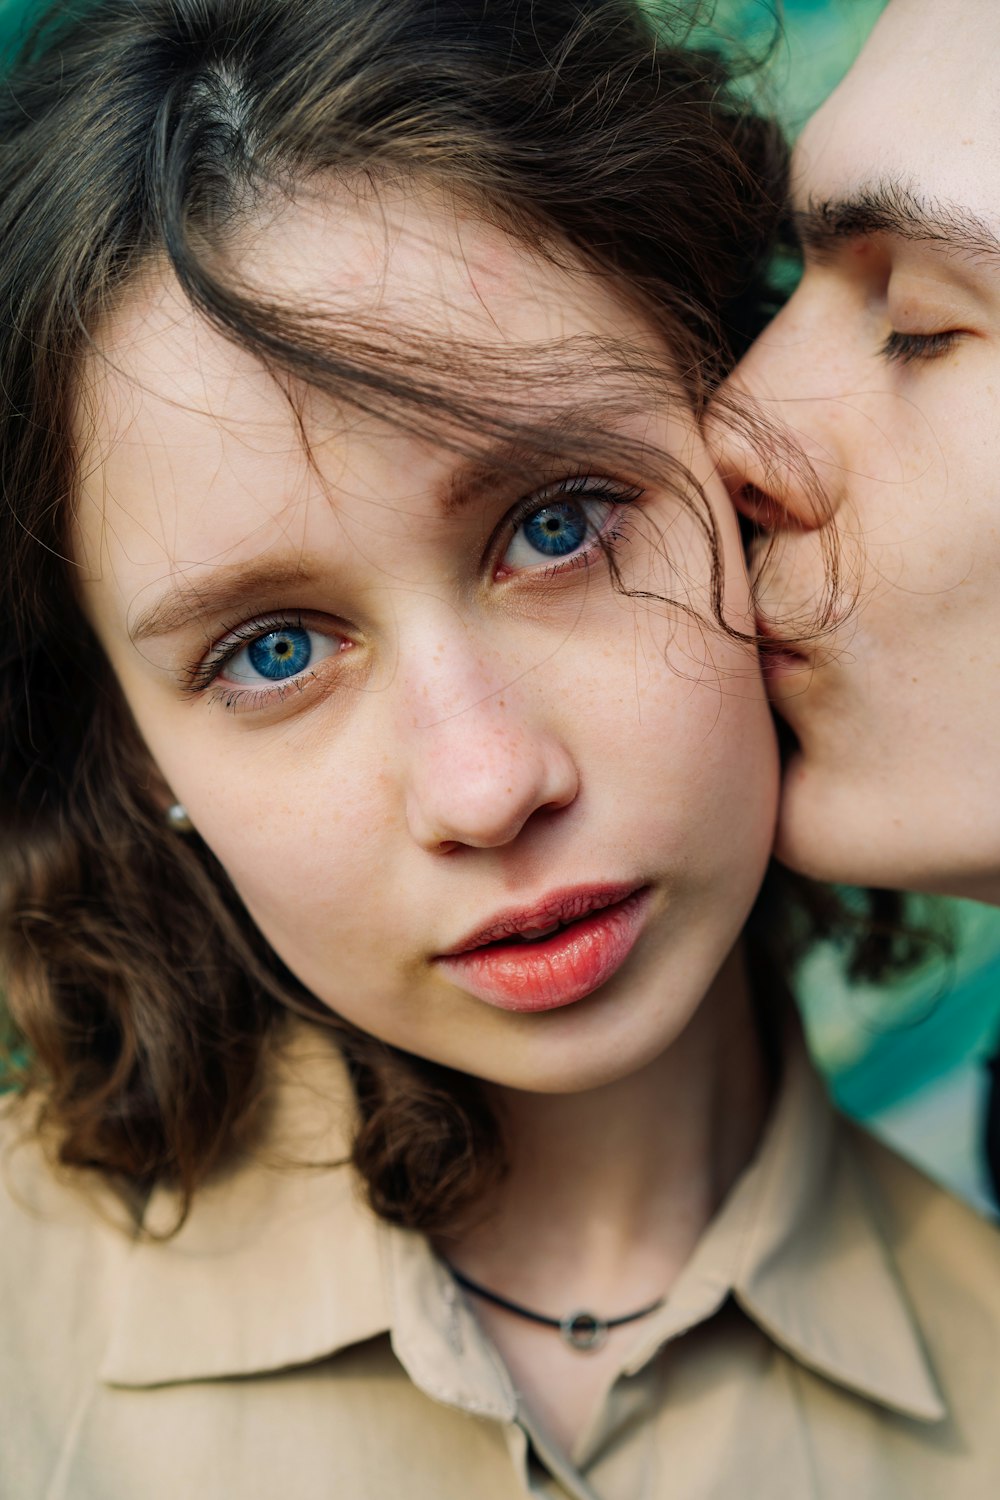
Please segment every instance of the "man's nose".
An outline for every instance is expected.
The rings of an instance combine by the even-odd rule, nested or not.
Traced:
[[[789,304],[763,333],[720,390],[709,420],[710,440],[718,460],[719,471],[738,510],[766,530],[816,530],[833,521],[845,497],[849,465],[844,461],[851,420],[857,418],[850,404],[836,398],[830,375],[820,375],[821,352]]]
[[[430,852],[448,853],[458,847],[495,848],[512,843],[535,815],[568,807],[578,797],[579,775],[575,759],[546,712],[546,696],[526,686],[533,674],[516,682],[500,660],[490,663],[461,642],[437,652],[429,670],[409,670],[401,711],[406,761],[406,818],[413,839]]]

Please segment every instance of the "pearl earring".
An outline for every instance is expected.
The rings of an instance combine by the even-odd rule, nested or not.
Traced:
[[[184,806],[180,802],[175,802],[166,809],[165,820],[168,826],[175,832],[184,834],[194,831],[194,826]]]

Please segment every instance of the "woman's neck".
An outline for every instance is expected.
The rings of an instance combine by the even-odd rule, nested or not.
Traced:
[[[592,1092],[553,1096],[503,1090],[497,1099],[509,1146],[510,1170],[486,1219],[465,1235],[440,1247],[454,1264],[480,1282],[543,1311],[561,1314],[571,1305],[591,1307],[605,1316],[626,1312],[665,1293],[692,1252],[718,1206],[754,1150],[768,1106],[769,1079],[740,951],[727,961],[689,1026],[668,1049],[641,1071]]]

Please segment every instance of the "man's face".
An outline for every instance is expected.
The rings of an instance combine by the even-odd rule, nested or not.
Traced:
[[[1000,51],[1000,7],[993,1],[893,0],[856,67],[807,128],[796,151],[794,191],[805,255],[802,284],[735,374],[734,387],[760,400],[764,417],[787,428],[808,456],[815,484],[802,469],[749,454],[735,438],[724,440],[722,463],[740,501],[772,517],[780,532],[761,578],[764,631],[790,636],[807,626],[823,593],[831,526],[839,539],[841,608],[833,631],[774,664],[771,697],[798,740],[785,779],[777,852],[789,865],[819,878],[939,891],[1000,901]]]

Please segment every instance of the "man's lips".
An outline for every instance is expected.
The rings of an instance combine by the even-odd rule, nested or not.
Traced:
[[[756,629],[759,642],[759,652],[762,675],[768,685],[791,675],[799,675],[812,670],[813,664],[808,656],[795,644],[781,637],[770,622],[758,615],[756,619]]]
[[[548,1011],[574,1003],[604,985],[625,962],[639,938],[649,910],[651,887],[632,884],[581,888],[555,893],[529,908],[507,911],[435,961],[457,987],[499,1009],[527,1013]]]

